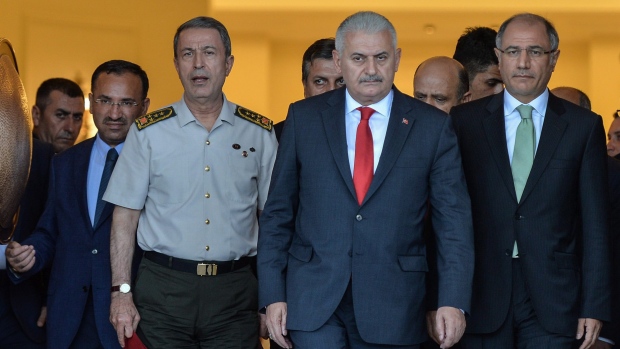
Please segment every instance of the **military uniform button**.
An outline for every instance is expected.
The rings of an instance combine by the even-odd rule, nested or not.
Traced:
[[[206,225],[210,224],[210,220],[208,218],[206,221],[205,219],[205,224],[208,224]]]
[[[210,250],[210,246],[207,245],[205,248],[207,252],[208,251]]]
[[[210,171],[210,167],[208,166],[206,166],[205,169],[205,171],[208,171],[206,172]]]
[[[210,141],[208,139],[206,142],[206,145],[210,145]]]
[[[206,193],[205,196],[205,198],[210,198],[210,193]]]

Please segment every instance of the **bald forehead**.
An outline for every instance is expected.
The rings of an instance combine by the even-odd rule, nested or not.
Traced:
[[[463,68],[458,61],[451,59],[447,57],[438,57],[436,58],[432,58],[428,60],[423,62],[418,68],[415,74],[415,77],[420,77],[428,75],[443,76],[447,76],[451,79],[458,80],[459,78],[459,70]]]

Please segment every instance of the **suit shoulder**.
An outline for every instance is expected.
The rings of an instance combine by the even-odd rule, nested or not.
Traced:
[[[76,144],[69,148],[59,153],[54,156],[52,161],[71,161],[76,157],[80,156],[85,153],[90,154],[90,150],[91,150],[95,140],[95,137],[93,137]]]

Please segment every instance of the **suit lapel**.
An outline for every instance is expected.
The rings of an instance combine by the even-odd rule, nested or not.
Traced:
[[[489,114],[482,122],[484,130],[489,146],[492,155],[500,173],[501,178],[514,200],[516,201],[516,194],[508,155],[503,105],[503,92],[491,98],[487,107]]]
[[[549,97],[547,109],[545,113],[544,121],[539,142],[532,167],[522,195],[521,202],[523,202],[531,192],[550,161],[558,145],[567,126],[567,122],[560,117],[566,112],[558,98],[549,93]]]
[[[393,86],[394,96],[388,123],[388,126],[380,159],[372,181],[362,205],[376,192],[387,176],[393,167],[400,154],[410,132],[414,126],[416,116],[412,114],[412,107],[406,100],[403,94]],[[407,120],[406,124],[403,120]]]
[[[327,102],[329,107],[321,113],[328,143],[334,159],[340,173],[350,192],[355,199],[356,197],[349,162],[347,150],[345,118],[345,89],[344,87],[331,95]]]
[[[74,170],[68,174],[73,177],[72,182],[76,184],[75,191],[77,197],[80,214],[85,223],[85,225],[92,229],[92,225],[90,219],[88,210],[87,189],[87,181],[90,158],[95,137],[84,141],[85,146],[80,148],[80,152],[76,158]]]

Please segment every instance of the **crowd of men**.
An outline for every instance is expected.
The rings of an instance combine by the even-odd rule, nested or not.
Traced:
[[[271,348],[611,348],[620,342],[620,118],[615,113],[606,144],[602,118],[591,111],[587,94],[570,86],[549,90],[547,86],[560,55],[558,33],[547,19],[527,12],[510,17],[498,29],[470,28],[459,38],[453,57],[431,57],[420,64],[413,78],[414,96],[403,94],[393,84],[401,58],[395,29],[386,17],[374,12],[358,12],[344,19],[333,38],[316,40],[302,56],[304,99],[291,104],[285,121],[274,125],[270,119],[228,100],[222,88],[234,65],[231,40],[224,25],[212,17],[197,17],[182,24],[174,35],[174,66],[185,91],[178,101],[149,114],[149,78],[138,64],[121,60],[104,61],[93,73],[89,98],[97,135],[74,146],[84,114],[84,94],[74,82],[58,78],[45,81],[39,89],[32,113],[35,125],[31,171],[13,239],[6,247],[0,278],[0,348],[260,348],[260,338],[269,338]]]

